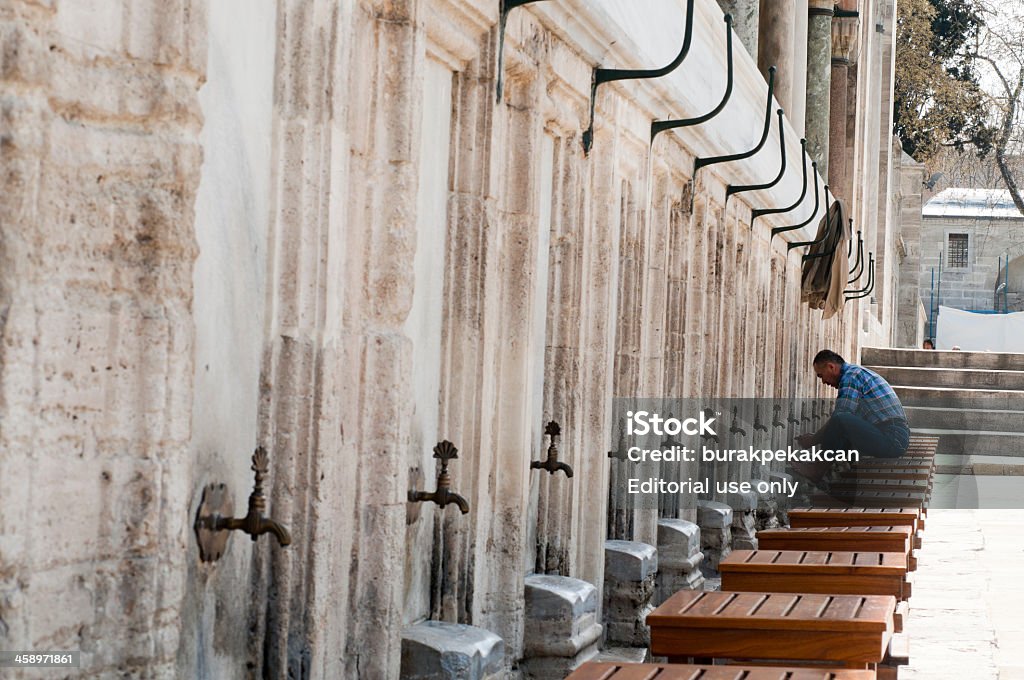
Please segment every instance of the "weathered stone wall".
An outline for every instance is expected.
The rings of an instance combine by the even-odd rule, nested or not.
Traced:
[[[936,292],[936,311],[939,304],[959,309],[994,310],[997,276],[1001,275],[1000,258],[1005,266],[1008,251],[1012,259],[1022,253],[1020,245],[1024,240],[1024,218],[942,217],[925,215],[921,220],[921,258],[918,272],[921,280],[919,295],[928,305],[931,280],[930,271],[935,270]],[[950,233],[968,234],[968,265],[965,269],[949,267],[948,240]],[[938,289],[941,252],[941,299]]]
[[[597,92],[594,149],[583,154],[593,66],[660,67],[679,49],[683,7],[667,2],[640,16],[625,0],[539,2],[510,13],[504,51],[504,96],[497,102],[497,3],[484,0],[264,0],[252,3],[42,3],[17,0],[0,10],[3,92],[0,306],[0,642],[6,648],[82,648],[96,676],[124,673],[160,677],[399,677],[403,627],[428,619],[480,626],[501,636],[507,669],[522,659],[528,646],[527,574],[575,578],[603,593],[606,537],[657,545],[661,517],[697,520],[696,498],[659,511],[634,507],[614,490],[628,467],[605,456],[615,445],[610,401],[617,396],[824,396],[807,363],[826,344],[857,355],[857,310],[827,322],[800,302],[800,255],[786,243],[812,239],[817,223],[772,239],[769,230],[807,218],[811,204],[751,223],[751,209],[790,204],[801,190],[799,135],[786,119],[788,169],[778,186],[725,199],[727,185],[767,182],[779,169],[774,101],[768,143],[754,158],[693,171],[695,159],[753,148],[764,122],[766,86],[755,61],[737,40],[735,92],[720,118],[649,141],[651,120],[704,114],[716,105],[724,87],[725,35],[721,11],[713,0],[698,0],[692,52],[680,70],[662,79],[605,85]],[[293,533],[289,549],[236,534],[215,565],[199,565],[191,524],[203,485],[224,481],[241,516],[251,483],[248,458],[257,443],[270,451],[269,513]],[[406,501],[408,490],[435,490],[437,469],[430,450],[439,438],[456,444],[451,488],[466,498],[471,512]],[[856,157],[854,215],[879,215],[863,198],[879,187],[877,147]],[[528,467],[545,454],[547,420],[561,423],[560,459],[573,467],[573,478]],[[698,582],[697,536],[675,566],[680,580]],[[860,150],[882,124],[878,113],[852,137]],[[595,596],[588,631],[600,620],[601,598]],[[856,84],[874,97],[878,79]],[[802,99],[800,72],[788,97]]]
[[[82,677],[123,676],[176,677],[186,570],[194,555],[188,508],[191,495],[190,425],[194,363],[193,264],[197,254],[194,218],[201,163],[199,90],[206,70],[206,5],[197,1],[66,2],[11,0],[0,6],[0,341],[0,644],[5,649],[82,650],[89,660]]]

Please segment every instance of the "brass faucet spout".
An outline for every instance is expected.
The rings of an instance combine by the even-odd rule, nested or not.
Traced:
[[[264,519],[259,529],[259,534],[268,533],[272,533],[278,540],[279,546],[284,547],[290,545],[291,541],[290,535],[286,528],[274,520]],[[255,540],[255,536],[252,538]]]
[[[409,502],[434,502],[442,509],[451,504],[456,504],[464,515],[469,513],[469,505],[465,498],[454,492],[450,491],[451,479],[448,470],[448,464],[450,460],[457,459],[457,448],[450,442],[446,440],[437,444],[434,448],[434,457],[440,461],[440,469],[438,474],[436,491],[432,492],[409,490],[407,496]]]

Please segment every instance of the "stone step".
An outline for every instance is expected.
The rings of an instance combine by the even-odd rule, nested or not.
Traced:
[[[940,454],[976,454],[981,451],[1003,456],[1019,456],[1024,457],[1024,433],[1016,432],[982,432],[971,430],[961,430],[930,428],[913,428],[912,433],[917,434],[939,436],[940,440],[936,452]]]
[[[1024,394],[1018,391],[1011,390],[967,389],[959,387],[922,387],[903,385],[893,385],[894,389],[905,407],[920,406],[955,409],[961,408],[995,410],[1024,410]]]
[[[923,387],[954,387],[970,389],[1018,390],[1024,390],[1024,371],[932,368],[916,368],[885,366],[866,366],[883,377],[892,385]],[[1024,400],[1024,393],[1020,396]]]
[[[1018,476],[990,475],[958,476],[942,474],[935,474],[934,487],[929,507],[936,510],[949,508],[966,509],[976,508],[991,509],[1024,509],[1024,478]]]
[[[947,368],[1024,371],[1024,353],[1001,353],[883,348],[861,348],[861,364],[873,366],[890,366],[936,368]]]
[[[971,454],[936,454],[935,461],[935,474],[952,475],[1020,476],[1024,476],[1024,458],[997,454],[988,454],[981,452],[975,452]]]
[[[1024,433],[1024,410],[1000,410],[961,408],[947,408],[927,406],[904,406],[911,429],[923,428],[982,431],[987,432],[1011,432]]]

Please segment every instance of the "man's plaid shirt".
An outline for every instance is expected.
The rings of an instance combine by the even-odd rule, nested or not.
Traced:
[[[877,373],[855,364],[845,363],[842,368],[839,381],[839,390],[834,413],[848,412],[854,414],[879,427],[888,421],[898,421],[892,424],[902,424],[903,428],[907,428],[907,418],[901,403],[890,385]]]

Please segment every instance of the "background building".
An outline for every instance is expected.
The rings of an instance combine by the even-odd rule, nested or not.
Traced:
[[[597,88],[592,149],[585,154],[594,67],[655,68],[671,62],[684,40],[685,2],[549,0],[511,9],[502,35],[498,0],[9,0],[0,11],[0,644],[5,649],[83,649],[83,677],[238,678],[244,677],[397,678],[404,656],[470,639],[481,653],[480,673],[542,675],[592,654],[614,635],[605,600],[618,538],[638,550],[677,548],[676,576],[694,573],[696,520],[713,530],[729,513],[696,515],[693,498],[671,511],[614,507],[611,401],[614,396],[813,397],[821,394],[808,362],[825,345],[856,359],[861,342],[887,343],[894,326],[899,244],[891,111],[893,0],[832,0],[722,1],[736,18],[734,88],[719,116],[651,138],[652,121],[700,116],[716,109],[727,84],[727,29],[719,3],[696,0],[691,49],[680,68],[661,78],[613,82]],[[854,228],[876,265],[873,287],[829,321],[800,301],[801,259],[820,219],[811,197],[825,182],[849,205]],[[200,561],[193,528],[207,484],[224,484],[238,517],[253,481],[249,458],[256,444],[270,452],[269,511],[292,535],[287,549],[234,534],[217,562]],[[435,489],[438,440],[455,442],[451,487],[468,501],[468,514],[409,501],[409,492]],[[529,467],[545,447],[543,425],[561,423],[561,459],[575,469],[571,479]],[[545,627],[543,616],[567,602],[584,602],[568,629]],[[696,170],[694,160],[755,150],[767,119],[770,133],[758,154]],[[820,172],[802,180],[801,136]],[[727,187],[767,183],[785,168],[779,183],[726,198]],[[768,101],[765,74],[776,65],[776,96]],[[751,210],[795,206],[752,222]],[[776,109],[785,109],[783,165]],[[807,225],[772,237],[772,228]]]
[[[1021,311],[1024,276],[1024,219],[1015,207],[1007,190],[948,188],[930,198],[923,206],[920,231],[920,260],[908,263],[903,274],[908,282],[916,281],[917,298],[926,310],[928,321],[927,335],[933,336],[940,305],[963,310],[986,312]],[[908,299],[906,303],[912,305],[915,301]]]

